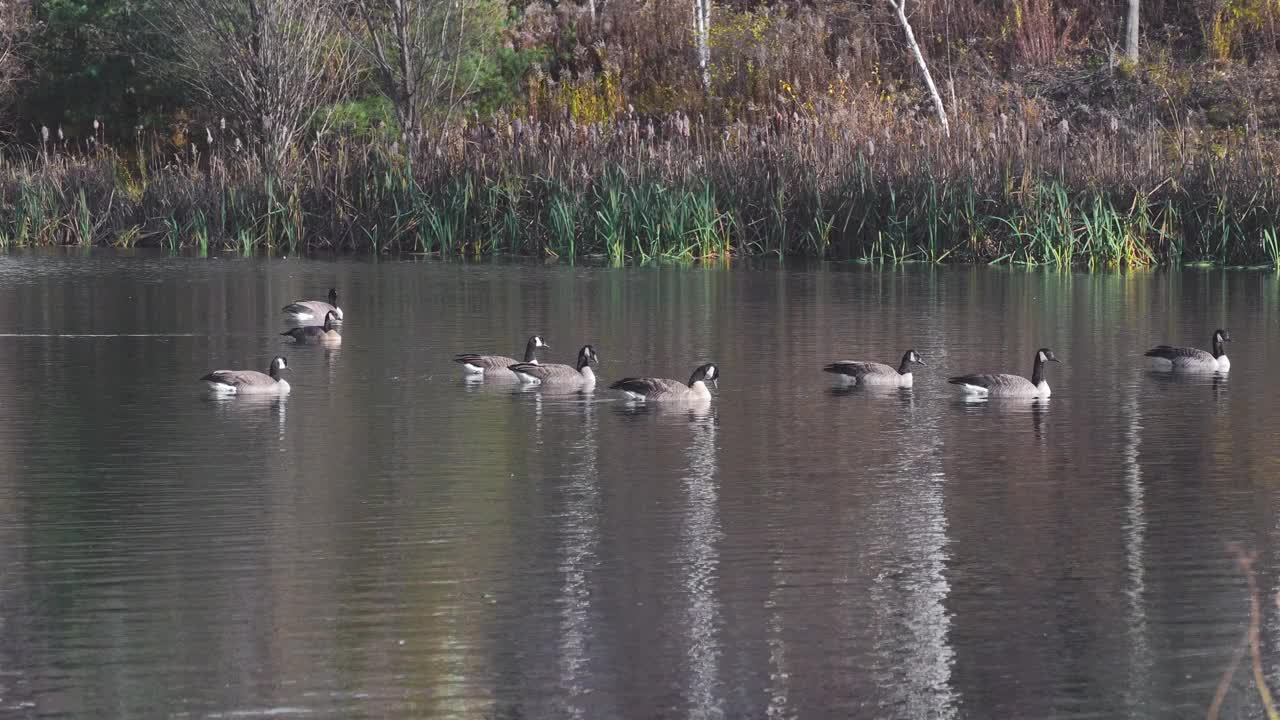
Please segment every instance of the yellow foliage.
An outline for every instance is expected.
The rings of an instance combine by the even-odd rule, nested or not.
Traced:
[[[1224,0],[1218,4],[1208,20],[1206,43],[1211,57],[1216,60],[1223,61],[1230,60],[1243,45],[1245,33],[1258,31],[1266,28],[1276,12],[1280,12],[1280,0]]]
[[[583,124],[604,122],[610,119],[625,106],[620,83],[616,74],[607,71],[594,78],[566,81],[553,85],[532,80],[529,85],[530,109],[535,114],[538,106],[553,109],[567,108],[574,121]]]
[[[752,12],[736,12],[729,10],[716,13],[711,27],[708,32],[708,40],[711,48],[734,47],[742,47],[748,44],[761,41],[771,25],[771,19],[762,13]]]
[[[146,184],[143,178],[135,177],[125,162],[116,159],[113,165],[116,187],[122,190],[129,200],[136,203],[141,201],[146,189]]]

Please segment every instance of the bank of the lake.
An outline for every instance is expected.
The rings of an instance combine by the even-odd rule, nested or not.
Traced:
[[[44,149],[0,165],[0,246],[105,245],[303,253],[319,250],[604,258],[617,264],[663,258],[794,256],[896,262],[910,260],[1110,266],[1142,266],[1202,262],[1220,265],[1275,266],[1280,257],[1280,153],[1269,135],[1246,130],[1226,137],[1192,129],[1093,130],[1076,136],[1069,127],[1001,116],[957,118],[949,138],[926,122],[881,120],[872,129],[853,113],[838,117],[774,116],[772,120],[713,127],[680,114],[591,125],[510,122],[471,126],[423,157],[407,158],[394,146],[337,140],[316,146],[281,170],[269,172],[252,155],[213,139],[180,155]]]

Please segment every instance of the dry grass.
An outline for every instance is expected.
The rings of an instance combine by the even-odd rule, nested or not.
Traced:
[[[410,166],[394,147],[338,140],[316,149],[286,177],[270,176],[248,152],[210,148],[128,162],[107,149],[84,156],[51,150],[0,165],[0,244],[117,243],[283,250],[410,251],[454,254],[601,255],[617,261],[738,255],[801,255],[882,261],[949,260],[1137,266],[1170,262],[1209,261],[1226,265],[1275,263],[1277,228],[1280,224],[1279,147],[1265,136],[1246,131],[1223,137],[1192,129],[1166,130],[1159,126],[1074,133],[1066,122],[1046,123],[1033,116],[958,114],[950,141],[925,120],[905,119],[874,110],[763,116],[717,128],[681,114],[586,125],[515,121],[471,126],[437,140]]]

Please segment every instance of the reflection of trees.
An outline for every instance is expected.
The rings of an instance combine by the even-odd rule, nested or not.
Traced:
[[[719,561],[718,545],[721,535],[717,474],[716,421],[714,415],[691,419],[687,474],[683,483],[685,513],[681,519],[678,552],[684,571],[682,582],[687,604],[685,611],[688,645],[685,649],[689,699],[694,717],[717,717],[721,716],[719,664],[720,654],[719,628],[721,621],[718,595]]]
[[[560,617],[560,633],[558,645],[562,712],[572,718],[593,718],[583,699],[591,690],[587,671],[599,624],[591,609],[592,577],[599,564],[600,525],[602,508],[597,461],[597,406],[589,398],[582,402],[582,430],[576,442],[566,449],[569,468],[564,489],[558,568],[561,578],[560,596],[557,601]]]
[[[1145,559],[1146,525],[1144,488],[1140,458],[1142,420],[1136,387],[1130,384],[1127,388],[1122,407],[1124,476],[1125,516],[1123,531],[1127,578],[1125,592],[1128,599],[1128,630],[1130,638],[1129,689],[1128,706],[1134,708],[1149,707],[1151,650],[1149,645],[1146,608]]]
[[[942,465],[943,444],[936,412],[903,402],[901,423],[909,431],[909,440],[894,445],[883,472],[889,483],[872,498],[871,516],[878,518],[879,529],[890,538],[870,588],[871,631],[878,647],[897,647],[902,654],[880,672],[879,685],[889,696],[887,700],[907,718],[945,718],[954,716],[956,697],[951,687],[951,667],[955,659],[949,637],[951,619],[945,605],[951,590],[945,573],[950,559],[945,485],[947,480]]]

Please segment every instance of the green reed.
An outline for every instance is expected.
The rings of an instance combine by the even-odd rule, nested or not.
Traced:
[[[1280,263],[1280,161],[1280,145],[1253,138],[1247,151],[1209,149],[1157,127],[1134,139],[1083,137],[1064,150],[1061,137],[1039,129],[1049,140],[1026,140],[993,124],[958,125],[949,141],[911,125],[869,125],[844,119],[798,118],[782,129],[739,127],[681,135],[660,124],[653,137],[631,132],[624,122],[584,137],[550,125],[469,129],[465,140],[424,149],[412,162],[391,149],[344,139],[308,150],[307,160],[281,173],[267,173],[250,154],[222,157],[210,167],[158,164],[163,152],[122,157],[100,147],[95,155],[16,159],[0,164],[0,246],[106,243],[255,252],[278,249],[293,254],[328,249],[378,253],[404,251],[456,255],[601,256],[612,264],[752,255],[848,258],[881,263],[971,261],[1064,266],[1133,267],[1207,260],[1220,265]],[[1117,163],[1119,142],[1143,144],[1144,165]]]
[[[1275,227],[1263,228],[1260,233],[1260,239],[1263,253],[1272,267],[1280,269],[1280,238]]]

